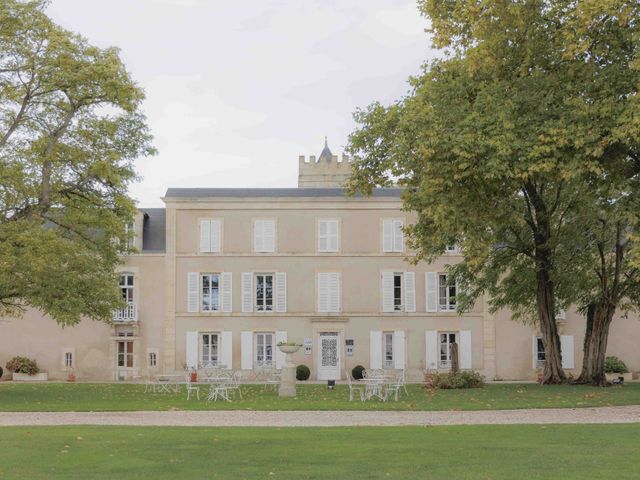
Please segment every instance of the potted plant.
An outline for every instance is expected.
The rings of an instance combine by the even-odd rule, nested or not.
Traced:
[[[70,369],[68,374],[67,381],[70,382],[75,382],[76,380],[76,376],[73,370],[74,369]]]
[[[286,354],[284,364],[282,367],[279,391],[279,397],[295,397],[296,395],[295,383],[296,379],[296,368],[292,362],[293,354],[299,350],[302,344],[295,342],[284,342],[280,341],[277,345],[280,351]]]
[[[197,383],[197,374],[198,376],[197,369],[194,367],[189,367],[185,362],[183,365],[183,369],[189,374],[190,382],[193,383]]]
[[[297,352],[302,346],[302,344],[294,342],[279,342],[277,345],[281,352],[285,353],[286,354],[292,354]]]
[[[14,381],[44,381],[48,380],[48,374],[44,372],[40,372],[39,368],[35,360],[30,359],[26,357],[17,356],[8,361],[5,367],[13,374],[12,377]]]
[[[629,371],[625,363],[616,356],[608,356],[605,360],[605,375],[608,381],[616,381],[620,382],[628,381],[632,379],[632,375]]]

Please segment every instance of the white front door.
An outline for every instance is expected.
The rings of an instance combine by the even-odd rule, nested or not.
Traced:
[[[338,332],[320,332],[318,338],[318,380],[340,380],[340,359],[339,336]]]

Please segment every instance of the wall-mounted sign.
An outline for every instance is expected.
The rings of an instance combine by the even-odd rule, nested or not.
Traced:
[[[303,342],[304,348],[304,352],[306,355],[310,355],[312,350],[312,339],[310,338],[306,338]]]
[[[346,355],[348,356],[352,356],[353,354],[354,340],[352,339],[347,339],[345,340],[346,348]]]

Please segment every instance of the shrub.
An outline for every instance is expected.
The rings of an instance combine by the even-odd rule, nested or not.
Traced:
[[[3,370],[1,366],[0,369],[0,379],[3,375]]]
[[[39,373],[39,368],[35,360],[30,359],[26,357],[17,356],[8,361],[5,368],[14,373],[21,373],[30,375],[34,375]]]
[[[484,386],[485,382],[485,378],[479,373],[475,371],[460,371],[456,373],[446,372],[448,373],[429,373],[425,374],[425,385],[427,388],[446,389],[456,389],[479,388]]]
[[[361,380],[363,377],[363,373],[365,369],[362,365],[356,365],[352,370],[352,376],[354,380]]]
[[[296,379],[302,381],[308,380],[310,376],[310,368],[305,365],[302,364],[297,366],[296,371]]]
[[[630,372],[629,371],[625,363],[616,356],[608,356],[605,360],[605,373],[618,373],[622,374]]]

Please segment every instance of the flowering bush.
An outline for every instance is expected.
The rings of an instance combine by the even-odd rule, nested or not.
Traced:
[[[7,362],[6,367],[8,370],[14,373],[21,373],[30,375],[34,375],[39,373],[39,368],[35,360],[30,359],[25,357],[16,356]]]
[[[484,377],[479,373],[475,371],[459,371],[455,373],[426,373],[424,380],[425,386],[428,388],[443,389],[457,389],[476,388],[483,387],[485,383]]]

